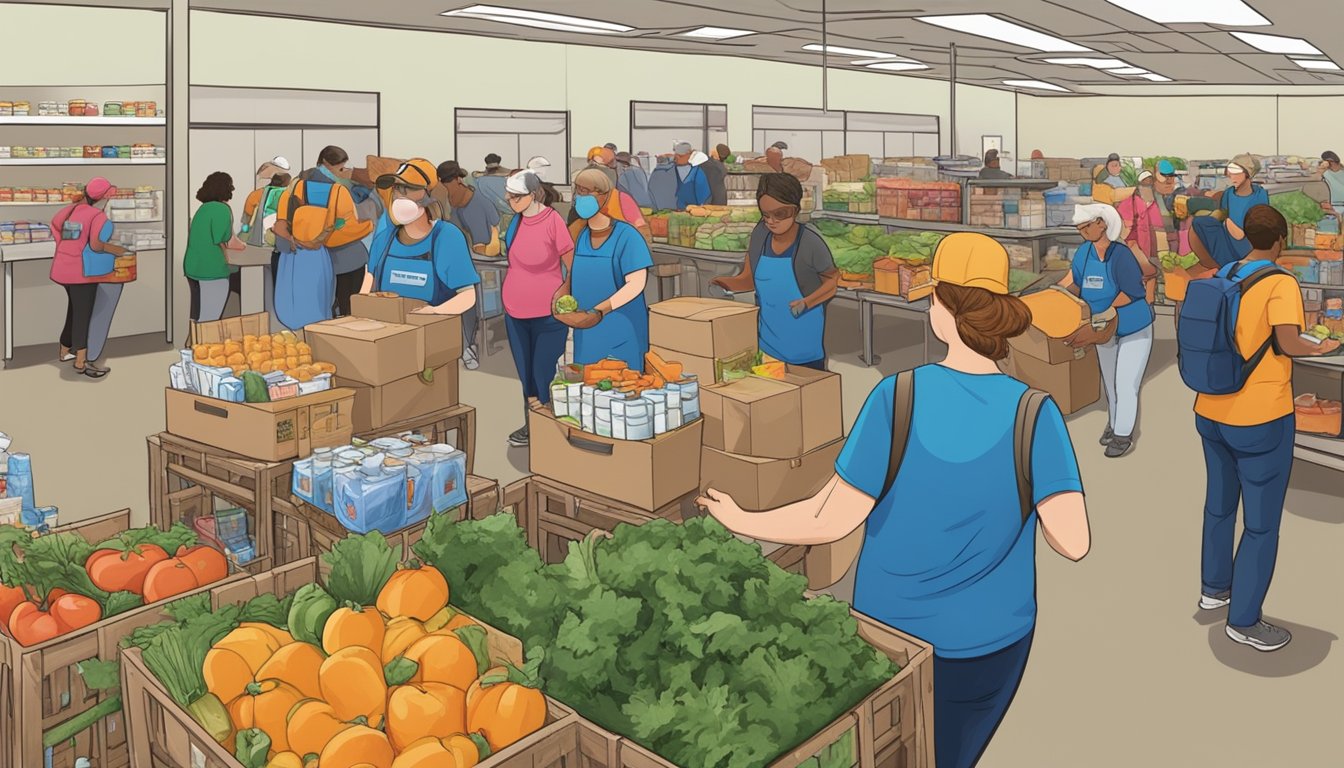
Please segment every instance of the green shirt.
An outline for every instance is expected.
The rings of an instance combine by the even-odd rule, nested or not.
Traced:
[[[228,242],[232,236],[232,211],[228,204],[221,202],[209,202],[202,205],[191,219],[184,261],[184,272],[187,277],[198,280],[228,279],[231,271],[220,246]]]

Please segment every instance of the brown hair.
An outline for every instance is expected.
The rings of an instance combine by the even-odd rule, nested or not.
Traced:
[[[1262,250],[1267,250],[1280,240],[1288,238],[1289,228],[1285,218],[1279,211],[1268,205],[1260,204],[1250,208],[1246,215],[1244,229],[1246,238],[1255,249]]]
[[[958,334],[964,343],[977,353],[996,361],[1002,360],[1008,356],[1008,339],[1021,335],[1031,324],[1031,310],[1017,297],[992,293],[982,288],[966,287],[939,282],[935,287],[936,300],[950,311],[955,320]]]
[[[219,202],[227,202],[231,200],[234,188],[231,176],[224,172],[219,171],[209,174],[196,194],[196,198],[200,203]]]

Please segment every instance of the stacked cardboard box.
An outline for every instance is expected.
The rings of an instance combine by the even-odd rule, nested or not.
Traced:
[[[667,360],[682,362],[685,373],[696,376],[704,387],[717,380],[725,362],[742,357],[754,358],[758,345],[758,308],[752,305],[728,300],[690,297],[682,297],[658,303],[650,306],[650,348]]]
[[[872,161],[871,156],[864,154],[854,154],[822,159],[821,165],[826,169],[829,181],[833,183],[850,182],[860,182],[872,175]]]
[[[955,182],[919,181],[908,178],[879,177],[876,181],[877,207],[879,215],[887,218],[954,223],[961,222],[962,208],[961,186]]]
[[[1045,178],[1052,180],[1070,182],[1093,181],[1090,168],[1083,165],[1081,160],[1074,158],[1047,158],[1043,160],[1045,167]]]
[[[968,224],[975,226],[1028,230],[1045,228],[1047,224],[1047,208],[1041,191],[988,187],[974,187],[971,194]]]
[[[730,494],[745,510],[762,511],[799,501],[818,492],[831,476],[843,442],[840,376],[835,374],[787,365],[782,379],[751,376],[701,389],[701,397],[705,426],[701,465],[702,485]]]
[[[391,424],[412,419],[459,404],[458,360],[463,349],[460,317],[415,313],[424,303],[387,294],[353,296],[351,316],[308,326],[305,331],[315,357],[331,361],[337,366],[336,384],[354,390],[354,432],[367,433]]]

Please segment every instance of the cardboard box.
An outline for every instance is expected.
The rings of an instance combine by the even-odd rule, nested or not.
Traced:
[[[530,472],[651,512],[655,511],[698,489],[704,419],[646,441],[619,440],[597,436],[556,420],[549,408],[534,403],[529,414],[530,448]]]
[[[1091,319],[1091,311],[1087,303],[1064,288],[1056,286],[1021,297],[1023,302],[1032,313],[1032,324],[1050,338],[1065,338]]]
[[[756,306],[734,301],[707,298],[681,297],[657,303],[649,307],[651,344],[672,351],[672,356],[664,359],[682,361],[686,355],[712,359],[728,357],[748,349],[756,350],[758,342],[758,310]]]
[[[715,383],[715,361],[711,358],[701,357],[679,352],[657,345],[651,345],[650,350],[658,354],[666,361],[680,363],[683,367],[684,374],[696,376],[703,386]]]
[[[259,336],[272,334],[270,316],[267,312],[248,314],[210,322],[189,322],[188,346],[199,344],[221,344],[228,340],[241,341],[248,335]],[[303,341],[305,335],[301,331],[295,334]]]
[[[1101,379],[1098,359],[1095,347],[1087,347],[1083,357],[1064,363],[1054,364],[1010,350],[1010,355],[1001,367],[1008,374],[1022,381],[1032,388],[1048,393],[1065,415],[1076,412],[1098,401],[1101,396]]]
[[[425,330],[420,327],[355,317],[346,317],[309,325],[304,328],[314,359],[335,363],[338,377],[347,382],[376,386],[389,384],[415,375],[425,370]]]
[[[460,359],[463,349],[461,316],[416,314],[415,310],[427,305],[422,300],[404,298],[392,293],[376,293],[372,294],[357,294],[351,298],[351,314],[355,317],[366,318],[388,323],[399,323],[424,327],[425,339],[425,368],[434,369]]]
[[[1009,339],[1009,346],[1014,352],[1053,364],[1060,364],[1083,358],[1085,354],[1084,348],[1073,348],[1066,345],[1062,339],[1053,339],[1048,337],[1039,329],[1031,325],[1024,334]]]
[[[765,511],[802,500],[818,492],[834,473],[836,461],[844,444],[843,437],[799,457],[787,459],[760,458],[731,453],[704,446],[701,458],[701,488],[712,488],[729,494],[746,511]]]
[[[354,433],[353,415],[356,393],[349,389],[339,388],[269,403],[235,403],[168,388],[166,392],[166,413],[167,429],[170,433],[250,458],[270,462],[282,461],[308,455],[316,448],[341,446],[349,443]]]
[[[459,370],[455,362],[430,370],[428,374],[418,373],[380,386],[372,386],[339,378],[334,381],[340,386],[347,387],[354,391],[353,418],[355,434],[365,434],[393,424],[422,416],[457,405],[459,396]]]
[[[704,445],[726,452],[768,458],[787,459],[800,457],[843,436],[840,377],[836,374],[789,366],[784,381],[757,377],[701,388],[701,409],[705,422]]]

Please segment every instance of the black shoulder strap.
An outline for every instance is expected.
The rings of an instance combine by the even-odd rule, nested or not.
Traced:
[[[892,487],[899,471],[908,442],[914,411],[914,370],[906,370],[897,374],[895,380],[893,404],[892,436],[887,473],[882,490],[878,498],[885,497]]]
[[[1031,458],[1037,420],[1041,409],[1049,395],[1043,392],[1028,388],[1019,401],[1014,427],[1014,458],[1015,470],[1022,522],[1024,526],[1034,510],[1033,485]]]

